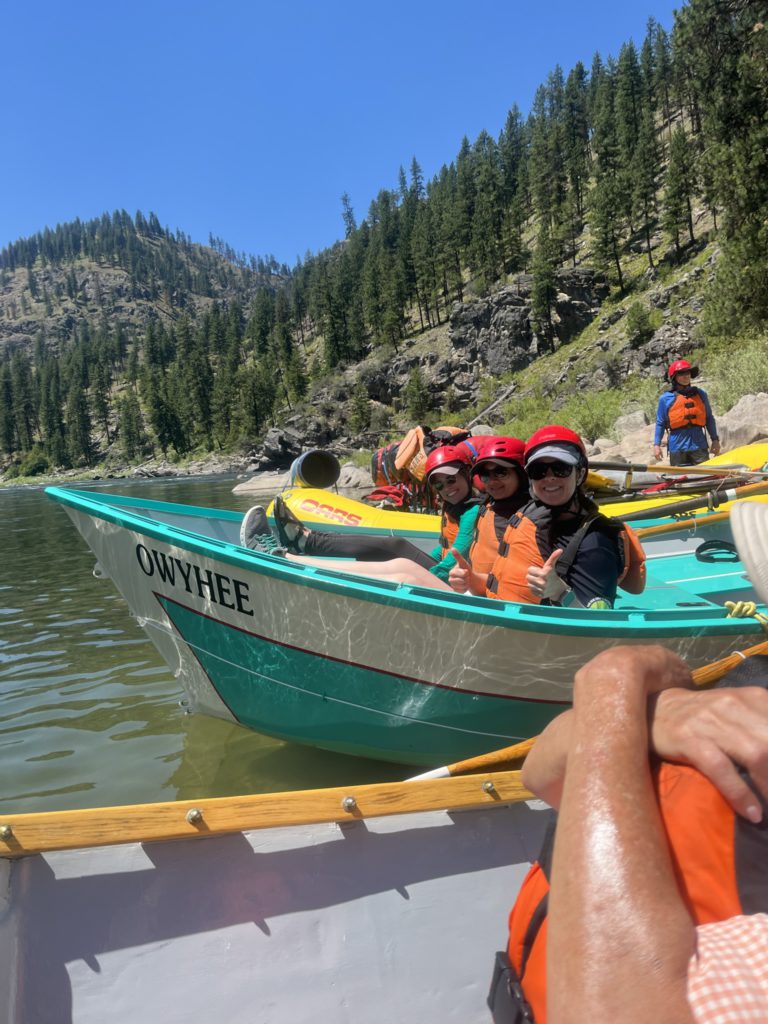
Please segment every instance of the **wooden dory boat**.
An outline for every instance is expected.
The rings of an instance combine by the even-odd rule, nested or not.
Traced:
[[[589,611],[516,604],[352,576],[246,550],[237,544],[242,513],[50,487],[47,495],[62,504],[98,559],[97,574],[109,576],[187,691],[193,708],[286,740],[362,756],[431,767],[452,762],[535,735],[569,702],[574,671],[606,646],[630,642],[660,642],[671,646],[695,668],[750,644],[761,629],[757,620],[728,618],[723,602],[755,598],[740,562],[699,562],[695,540],[649,559],[649,583],[643,596],[624,595],[617,611]]]
[[[516,771],[441,780],[126,807],[0,817],[0,1024],[196,1024],[213,1020],[234,1024],[392,1024],[472,1024],[488,1020],[486,1002],[496,949],[504,947],[507,914],[532,859],[537,854],[550,813],[541,803],[527,802]]]

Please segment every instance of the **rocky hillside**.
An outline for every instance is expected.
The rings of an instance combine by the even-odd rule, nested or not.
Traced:
[[[161,228],[154,214],[147,220],[139,213],[135,219],[118,212],[94,221],[61,226],[13,244],[0,251],[0,352],[10,347],[29,347],[40,337],[65,348],[84,328],[142,335],[149,323],[165,322],[172,325],[184,312],[194,321],[214,304],[249,306],[259,288],[278,286],[288,276],[288,268],[260,259],[246,260],[212,238],[212,247],[195,244],[181,233]]]

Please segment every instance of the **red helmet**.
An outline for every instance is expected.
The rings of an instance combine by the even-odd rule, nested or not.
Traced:
[[[472,461],[469,452],[460,446],[456,446],[447,444],[435,449],[428,456],[424,475],[428,479],[433,472],[439,470],[469,468]]]
[[[478,466],[485,461],[498,460],[512,463],[523,469],[525,445],[523,441],[517,438],[500,436],[486,438],[485,442],[481,447],[475,460],[473,468],[477,471]]]
[[[671,363],[668,368],[668,377],[670,381],[673,381],[676,374],[683,372],[690,372],[692,379],[698,375],[699,371],[698,367],[689,363],[687,360],[681,359]]]
[[[575,448],[579,454],[581,464],[586,467],[588,463],[586,448],[582,439],[577,433],[567,428],[557,425],[548,425],[536,431],[528,440],[525,446],[524,456],[526,467],[535,451],[548,447],[555,449],[563,446]],[[553,457],[557,456],[557,451],[552,451]],[[541,450],[540,455],[545,454]]]

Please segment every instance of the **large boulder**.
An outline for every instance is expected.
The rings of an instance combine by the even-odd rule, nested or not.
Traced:
[[[749,444],[768,438],[768,393],[760,393],[743,396],[729,412],[717,418],[718,430],[723,451]]]
[[[641,430],[648,425],[648,418],[644,410],[640,409],[630,412],[618,418],[614,425],[614,431],[617,437],[622,437]]]
[[[287,467],[304,451],[304,439],[296,429],[273,427],[267,433],[262,444],[263,453],[275,467]]]

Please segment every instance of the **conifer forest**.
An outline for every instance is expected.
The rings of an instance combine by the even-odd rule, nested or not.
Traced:
[[[668,30],[652,20],[640,45],[627,40],[616,55],[595,54],[567,70],[555,66],[538,89],[527,117],[513,103],[499,132],[462,140],[453,159],[427,180],[415,156],[392,188],[382,188],[362,216],[341,196],[340,241],[292,266],[235,252],[217,237],[204,246],[162,226],[156,214],[118,212],[47,228],[0,250],[0,464],[24,474],[98,465],[110,450],[128,464],[161,452],[175,458],[191,453],[243,449],[311,397],[314,385],[378,350],[396,355],[409,337],[445,323],[454,304],[499,287],[520,271],[533,275],[531,304],[541,335],[546,336],[556,294],[555,272],[585,262],[606,277],[614,295],[631,291],[625,269],[630,242],[653,270],[660,251],[650,240],[662,232],[665,258],[682,264],[699,241],[693,206],[708,210],[707,230],[719,245],[717,267],[706,298],[705,329],[709,337],[736,338],[744,331],[764,332],[768,323],[768,4],[754,0],[688,0]],[[365,429],[367,396],[363,385],[353,396],[351,415]]]

